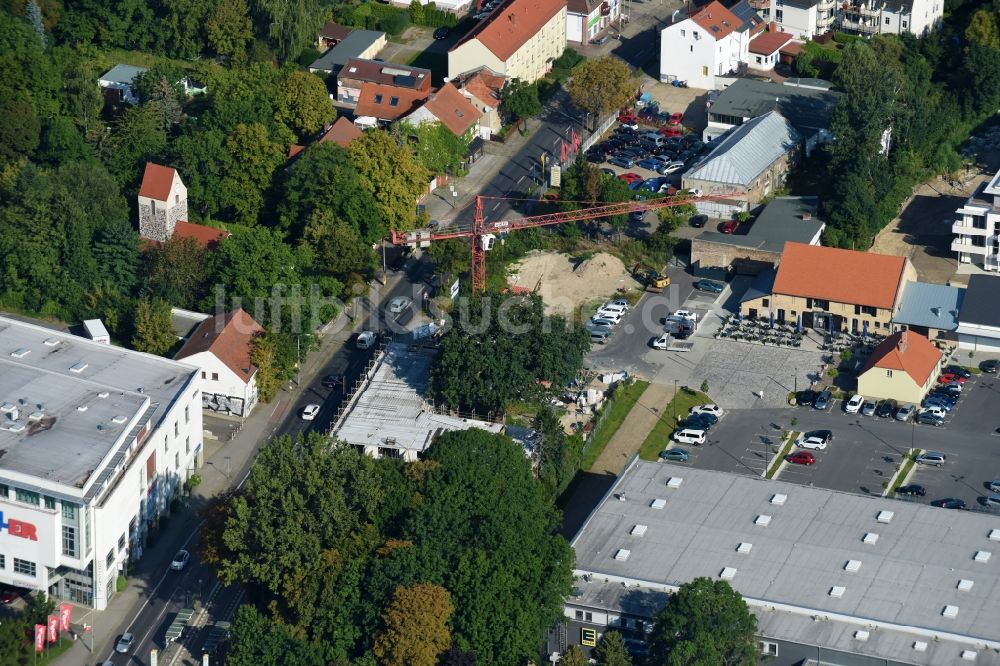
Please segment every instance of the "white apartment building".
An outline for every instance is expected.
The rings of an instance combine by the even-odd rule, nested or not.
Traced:
[[[683,18],[679,13],[675,22],[661,30],[660,51],[660,80],[667,83],[676,80],[686,81],[691,88],[716,89],[715,78],[745,68],[749,58],[749,44],[756,32],[747,28],[746,22],[715,0]]]
[[[843,5],[840,14],[839,25],[843,31],[864,35],[910,33],[920,36],[937,29],[943,19],[944,0],[854,0]]]
[[[983,183],[956,213],[952,228],[954,238],[951,245],[951,250],[957,253],[959,264],[972,264],[985,271],[1000,271],[1000,171],[987,183]]]
[[[837,15],[838,3],[834,0],[770,0],[768,8],[764,13],[765,20],[773,21],[779,30],[792,34],[795,38],[804,40],[828,32],[833,26]]]
[[[0,515],[0,583],[48,592],[52,596],[103,610],[116,591],[116,579],[130,561],[141,557],[146,539],[190,475],[202,464],[202,417],[199,373],[191,366],[14,320],[0,317]]]

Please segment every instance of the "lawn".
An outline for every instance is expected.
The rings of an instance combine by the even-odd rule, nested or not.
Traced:
[[[781,465],[785,457],[790,453],[794,443],[798,437],[800,433],[796,431],[792,431],[784,443],[780,451],[771,461],[765,475],[767,479],[772,479]]]
[[[639,380],[635,380],[616,389],[613,395],[604,407],[605,412],[603,418],[592,434],[584,449],[581,464],[581,469],[589,471],[607,444],[617,431],[639,398],[646,389],[650,383]]]
[[[681,389],[661,412],[661,416],[652,430],[640,448],[639,455],[642,460],[656,461],[661,451],[666,448],[675,429],[676,417],[681,417],[689,413],[692,407],[712,402],[708,395],[692,389]]]

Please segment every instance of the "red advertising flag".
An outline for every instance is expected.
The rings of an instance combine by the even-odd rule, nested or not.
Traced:
[[[58,641],[59,635],[60,617],[57,615],[51,615],[47,617],[48,643],[54,643]]]
[[[561,139],[561,148],[560,161],[564,163],[567,161],[567,145],[565,141]]]
[[[63,631],[68,631],[70,627],[72,612],[72,605],[65,603],[59,606],[60,630]]]
[[[572,147],[574,152],[579,151],[580,145],[580,139],[579,135],[574,131],[576,130],[571,130],[572,142]]]
[[[46,638],[46,625],[35,624],[35,648],[36,652],[43,652],[44,650]]]

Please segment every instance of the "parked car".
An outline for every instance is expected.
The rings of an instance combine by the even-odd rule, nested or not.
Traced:
[[[663,167],[662,173],[666,175],[672,174],[680,171],[684,169],[685,165],[684,161],[672,161]]]
[[[1000,494],[991,494],[982,499],[982,501],[984,506],[989,509],[1000,509]]]
[[[815,397],[813,405],[815,409],[822,410],[828,409],[832,395],[829,390],[824,390]]]
[[[880,402],[876,410],[876,416],[883,418],[889,418],[893,416],[897,405],[895,400],[888,399]]]
[[[398,296],[390,300],[388,307],[389,314],[397,314],[401,313],[407,309],[412,305],[412,299],[404,296]]]
[[[940,419],[944,419],[947,414],[946,410],[942,407],[933,405],[922,408],[918,413],[918,416],[924,414],[928,414],[936,418]]]
[[[683,428],[675,431],[672,436],[673,440],[680,443],[699,445],[703,444],[706,439],[706,431],[703,429]]]
[[[627,172],[618,175],[618,178],[630,184],[636,182],[640,182],[643,180],[641,176],[633,172]]]
[[[654,349],[662,350],[666,350],[670,343],[671,333],[665,333],[656,338],[652,338],[651,345]]]
[[[915,496],[922,497],[926,495],[926,491],[924,487],[918,484],[909,484],[898,487],[895,491],[897,495],[908,496]]]
[[[633,168],[635,165],[634,160],[624,156],[616,155],[608,160],[608,162],[614,165],[619,166],[623,168]]]
[[[968,379],[972,377],[972,373],[967,369],[961,366],[954,365],[950,365],[945,368],[945,372],[954,374],[965,379]]]
[[[907,422],[913,416],[916,411],[916,407],[913,405],[903,405],[898,408],[895,415],[896,421]]]
[[[685,418],[703,423],[709,426],[713,426],[717,424],[719,420],[719,416],[710,412],[694,412],[696,413],[691,413]]]
[[[990,359],[981,363],[980,367],[983,372],[990,374],[997,374],[1000,369],[1000,360],[994,359]]]
[[[659,455],[660,459],[667,461],[686,462],[689,460],[690,454],[688,450],[681,448],[675,448],[673,449],[669,449],[662,451]]]
[[[672,125],[677,125],[683,122],[684,116],[682,112],[671,113],[667,121]]]
[[[820,450],[825,450],[828,445],[828,441],[823,437],[814,435],[811,433],[805,433],[796,440],[795,445],[803,449]]]
[[[598,164],[602,163],[607,160],[607,153],[603,151],[591,149],[586,152],[585,156],[586,160],[594,164]]]
[[[807,451],[797,451],[797,452],[790,454],[785,457],[786,461],[793,464],[810,465],[815,464],[816,460],[815,456],[811,453]]]
[[[724,289],[724,285],[722,283],[715,281],[706,279],[702,279],[695,282],[694,286],[697,290],[715,294],[721,294]]]
[[[943,498],[945,499],[936,500],[931,502],[932,506],[949,509],[954,509],[961,510],[966,508],[966,504],[963,500],[955,498]]]
[[[320,410],[320,404],[309,404],[302,408],[300,413],[300,417],[302,420],[311,421],[315,419]]]
[[[367,350],[375,343],[376,337],[375,333],[371,331],[364,331],[358,335],[356,342],[357,349],[362,350]]]
[[[130,651],[134,642],[134,636],[132,633],[126,632],[120,638],[116,644],[115,650],[119,653],[126,653]]]
[[[874,416],[877,404],[874,400],[865,400],[862,406],[861,410],[861,414],[865,416]]]
[[[946,463],[946,455],[943,453],[930,451],[918,456],[914,459],[915,463],[935,466],[939,467]]]
[[[638,118],[633,114],[625,113],[618,116],[617,121],[623,125],[630,125],[638,122]]]
[[[635,120],[622,123],[622,127],[626,127],[626,128],[634,130],[638,130],[639,126],[636,118]]]
[[[617,307],[627,311],[627,310],[631,309],[631,305],[629,303],[626,299],[615,299],[608,302],[604,304],[603,309],[608,309],[612,307]]]
[[[931,412],[922,412],[917,415],[915,422],[924,425],[931,425],[937,427],[944,425],[944,418]]]
[[[606,330],[593,330],[589,332],[591,342],[595,344],[605,344],[610,336],[610,331]]]
[[[658,172],[663,166],[663,162],[655,158],[646,158],[636,163],[636,166],[642,168],[649,170]]]
[[[716,404],[706,404],[693,407],[690,409],[690,413],[693,414],[707,413],[720,418],[725,414],[724,410]]]
[[[706,224],[708,220],[708,215],[695,215],[690,218],[689,223],[692,227],[699,228],[703,228]]]
[[[661,128],[660,131],[663,136],[668,138],[673,137],[679,137],[683,135],[683,133],[680,129],[673,127],[668,127],[666,128]]]
[[[733,234],[737,230],[739,226],[739,222],[734,219],[730,219],[725,221],[720,224],[719,229],[720,232],[726,234]]]
[[[943,384],[950,384],[954,383],[963,384],[967,381],[967,378],[956,374],[957,373],[947,372],[941,375],[938,379],[938,383]]]
[[[990,491],[994,493],[1000,492],[1000,477],[991,481],[989,487]]]
[[[336,374],[330,374],[323,377],[320,384],[325,388],[330,389],[335,389],[341,387],[343,384],[343,376]]]
[[[940,385],[942,391],[948,394],[955,395],[960,395],[963,390],[963,384],[957,381],[953,381],[946,384]]]
[[[613,169],[607,168],[601,168],[600,171],[603,174],[612,177],[616,177],[616,173]]]
[[[692,311],[684,309],[679,309],[669,316],[676,319],[686,320],[697,321],[697,314]]]
[[[450,28],[442,26],[434,31],[433,35],[433,39],[438,40],[442,40],[447,38],[450,33]]]
[[[170,565],[170,569],[174,571],[183,571],[188,565],[190,558],[190,553],[186,550],[182,549],[177,552]]]
[[[807,389],[797,392],[795,398],[797,406],[811,406],[817,397],[817,392],[812,390]]]
[[[854,394],[848,401],[844,403],[844,408],[847,414],[857,414],[865,400],[863,396],[859,394]]]

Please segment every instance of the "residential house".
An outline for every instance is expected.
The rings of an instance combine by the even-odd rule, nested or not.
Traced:
[[[713,148],[706,157],[684,174],[681,180],[683,189],[697,189],[706,194],[731,194],[726,200],[701,201],[696,204],[699,212],[717,217],[727,217],[740,210],[747,210],[785,182],[786,173],[798,155],[801,137],[788,120],[778,111],[772,111],[740,125],[724,136],[711,144]]]
[[[731,272],[743,275],[756,275],[779,264],[786,242],[795,242],[819,246],[825,223],[817,218],[818,199],[814,197],[778,197],[769,202],[752,223],[748,231],[740,234],[728,234],[712,230],[703,231],[691,241],[691,265],[696,274],[721,277]]]
[[[934,383],[944,356],[940,350],[924,336],[914,331],[904,330],[890,335],[876,347],[858,375],[857,391],[864,397],[877,400],[890,399],[903,403],[919,405]]]
[[[567,45],[567,0],[503,0],[500,6],[450,49],[448,55],[448,77],[453,79],[464,73],[485,67],[510,79],[518,79],[531,83],[544,76],[551,68],[551,63],[563,53]]]
[[[351,142],[362,135],[362,131],[349,120],[345,117],[341,115],[332,125],[328,125],[316,143],[334,142],[342,147],[347,148]],[[289,147],[287,158],[290,160],[296,157],[305,150],[305,145],[294,144]]]
[[[998,308],[998,294],[1000,294],[1000,277],[983,275],[971,275],[959,312],[957,329],[959,348],[979,352],[1000,353],[1000,308]]]
[[[241,308],[230,312],[209,317],[200,323],[175,356],[175,360],[181,360],[200,369],[202,382],[202,409],[219,414],[246,418],[258,401],[257,377],[258,369],[250,360],[253,338],[264,330],[250,315]]]
[[[398,120],[411,113],[424,103],[429,96],[429,92],[370,82],[364,82],[362,86],[358,102],[355,109],[355,124],[361,127],[373,127],[380,123],[385,124]]]
[[[775,65],[782,61],[790,64],[795,55],[789,48],[795,38],[789,33],[776,30],[763,33],[752,40],[749,45],[749,59],[748,63],[750,69],[765,72],[773,70]],[[797,45],[794,51],[801,51],[801,46]],[[783,52],[789,55],[782,56]]]
[[[461,92],[481,114],[477,127],[477,134],[484,139],[490,139],[494,133],[498,133],[502,126],[502,120],[499,113],[502,91],[507,79],[486,67],[483,67],[463,74],[453,80]]]
[[[622,0],[567,0],[567,30],[566,37],[568,42],[583,44],[587,44],[598,38],[606,32],[607,28],[620,18],[622,7]]]
[[[957,253],[960,269],[966,264],[981,270],[993,272],[1000,271],[1000,170],[989,181],[982,183],[964,205],[956,211],[952,229],[953,238],[950,249]]]
[[[839,4],[837,0],[769,0],[769,7],[764,18],[774,22],[779,30],[790,33],[800,40],[807,40],[830,31],[833,27]]]
[[[752,319],[766,319],[773,317],[777,322],[798,323],[803,327],[826,331],[862,333],[866,331],[886,335],[892,333],[892,320],[898,309],[903,285],[907,282],[916,280],[915,270],[907,258],[874,253],[787,242],[769,294],[759,294],[741,303],[741,314]]]
[[[317,48],[322,52],[326,51],[340,44],[354,29],[328,21],[327,20],[317,34]]]
[[[466,136],[479,121],[481,114],[472,104],[453,84],[449,82],[440,87],[437,91],[433,92],[423,104],[403,119],[416,125],[430,122],[439,122],[457,136]]]
[[[893,317],[892,321],[896,330],[906,329],[919,333],[931,340],[956,341],[959,322],[959,316],[965,295],[965,288],[946,285],[918,282],[908,282],[904,287],[898,310]]]
[[[752,119],[777,109],[791,124],[802,138],[804,150],[807,157],[818,145],[832,141],[832,134],[829,128],[832,111],[844,94],[830,90],[833,85],[825,81],[793,79],[784,84],[750,79],[738,79],[722,91],[708,109],[708,122],[703,134],[703,141],[709,142]]]
[[[739,17],[716,0],[688,14],[677,12],[672,23],[660,31],[660,80],[667,83],[676,80],[686,81],[691,88],[716,89],[716,77],[731,73],[736,74],[746,69],[749,55],[749,44],[756,32],[764,27],[762,22],[750,21]]]
[[[922,36],[940,27],[943,18],[944,0],[850,0],[842,5],[838,22],[840,29],[846,32],[868,36],[876,34],[899,34],[908,33],[918,36]]]
[[[138,195],[139,227],[140,238],[161,244],[174,237],[191,238],[205,249],[214,249],[223,239],[232,235],[227,231],[187,222],[188,207],[186,187],[175,169],[149,162],[146,166]]]
[[[428,69],[412,67],[352,57],[337,74],[337,102],[350,107],[356,107],[361,93],[361,87],[365,82],[417,91],[429,94],[431,86],[431,73]]]
[[[101,76],[98,83],[106,98],[115,103],[123,102],[134,105],[139,101],[132,89],[132,82],[138,75],[147,72],[147,68],[118,64]]]
[[[380,31],[358,30],[352,30],[335,46],[331,48],[309,66],[311,72],[323,75],[337,74],[344,65],[352,58],[369,59],[375,58],[387,44],[386,34]]]

